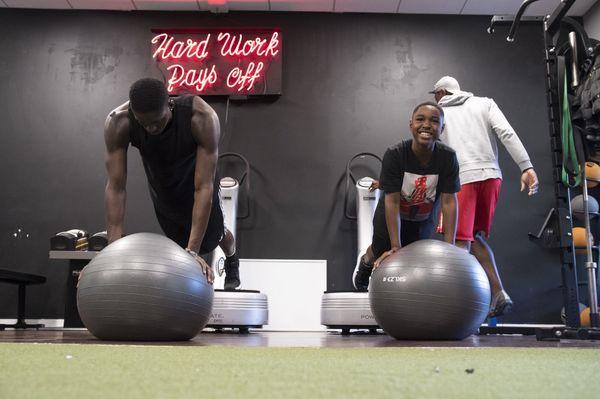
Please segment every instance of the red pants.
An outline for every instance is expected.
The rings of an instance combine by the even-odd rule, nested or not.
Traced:
[[[474,241],[474,235],[478,232],[484,232],[487,238],[489,235],[501,186],[502,180],[498,178],[461,185],[461,191],[457,193],[458,201],[458,214],[456,240],[467,241]]]

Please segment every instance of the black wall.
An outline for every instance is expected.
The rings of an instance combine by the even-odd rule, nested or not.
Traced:
[[[506,287],[517,302],[516,310],[506,321],[541,322],[557,321],[561,305],[559,259],[528,241],[527,231],[537,231],[553,201],[543,75],[542,35],[540,26],[522,26],[516,43],[506,43],[504,31],[490,37],[486,32],[488,17],[280,13],[236,13],[217,15],[199,13],[85,12],[2,10],[0,14],[0,108],[2,113],[0,171],[3,190],[0,199],[0,267],[46,275],[49,283],[30,290],[28,317],[62,317],[67,262],[48,260],[49,237],[58,231],[79,226],[92,232],[104,229],[103,193],[105,178],[103,159],[103,122],[109,111],[126,100],[129,84],[143,76],[159,76],[150,57],[150,28],[187,27],[281,27],[283,36],[283,96],[271,101],[230,102],[226,121],[226,101],[208,98],[219,114],[225,135],[220,152],[235,151],[244,154],[253,166],[252,216],[238,225],[239,251],[244,258],[328,259],[328,289],[350,289],[356,250],[355,225],[343,217],[343,188],[341,180],[347,160],[356,152],[369,151],[382,155],[387,147],[408,136],[408,115],[416,103],[433,98],[427,93],[438,78],[447,74],[455,76],[465,90],[494,98],[512,123],[527,148],[541,179],[541,194],[531,199],[519,191],[519,171],[503,149],[501,153],[504,183],[491,241]],[[137,151],[130,150],[126,231],[160,231],[154,217]],[[0,317],[12,317],[16,293],[10,286],[0,285]],[[20,228],[23,234],[15,238],[13,233]]]

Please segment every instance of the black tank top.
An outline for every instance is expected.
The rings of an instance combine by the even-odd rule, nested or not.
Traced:
[[[149,135],[135,118],[129,107],[130,137],[131,144],[138,149],[142,158],[144,168],[148,179],[150,195],[157,213],[171,220],[187,224],[191,222],[192,211],[194,202],[194,180],[196,160],[197,144],[191,132],[192,107],[194,96],[188,95],[174,98],[173,114],[171,120],[163,132],[157,135]],[[214,180],[213,205],[218,204],[218,179]]]

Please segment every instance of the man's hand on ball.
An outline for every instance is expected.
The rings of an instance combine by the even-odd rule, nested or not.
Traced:
[[[203,272],[207,278],[207,280],[209,284],[213,284],[214,282],[214,274],[213,270],[210,265],[194,251],[193,251],[188,248],[186,248],[186,250],[189,254],[193,256],[196,261],[198,262]]]

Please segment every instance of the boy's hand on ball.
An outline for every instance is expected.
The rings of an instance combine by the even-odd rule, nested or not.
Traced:
[[[375,262],[373,268],[373,270],[377,269],[384,260],[391,255],[397,252],[400,248],[401,247],[393,247],[388,251],[384,252]]]

